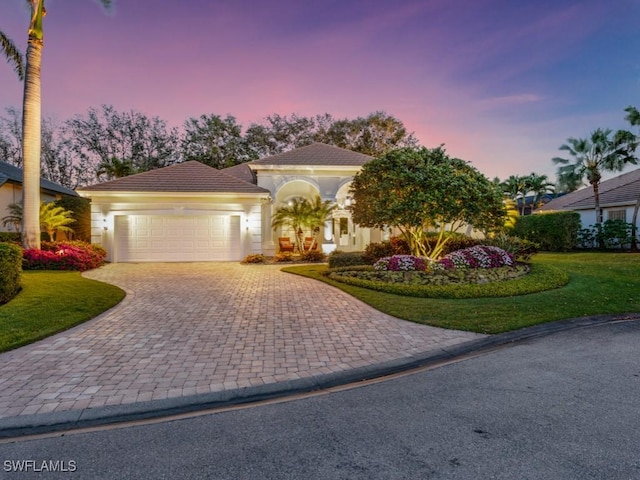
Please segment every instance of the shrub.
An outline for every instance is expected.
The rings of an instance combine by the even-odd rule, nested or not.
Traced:
[[[71,211],[73,220],[75,220],[69,226],[73,231],[73,237],[80,241],[90,242],[91,238],[91,201],[82,197],[76,197],[67,195],[63,195],[62,198],[55,201],[55,205],[63,208],[66,210]]]
[[[578,246],[582,248],[599,248],[601,244],[605,249],[622,249],[629,248],[632,240],[632,224],[619,220],[607,220],[601,225],[597,224],[588,228],[581,229],[578,234]]]
[[[365,249],[363,257],[367,263],[372,264],[379,260],[381,258],[396,255],[407,255],[411,253],[409,246],[405,240],[400,237],[392,237],[390,240],[382,242],[369,244]]]
[[[326,256],[323,252],[317,251],[308,251],[301,254],[301,261],[304,262],[323,262],[326,260]]]
[[[483,244],[484,240],[472,238],[465,235],[452,233],[454,234],[448,234],[448,238],[443,249],[443,256],[455,251]],[[429,247],[433,248],[436,243],[435,235],[431,235],[428,238]]]
[[[275,262],[282,263],[288,262],[292,262],[293,261],[293,257],[292,253],[288,252],[282,252],[277,254],[274,258]]]
[[[580,216],[577,212],[555,212],[553,213],[538,214],[518,217],[512,233],[516,236],[537,243],[541,250],[550,251],[569,251],[575,248],[577,244],[578,234],[581,227]]]
[[[266,259],[263,254],[251,254],[253,255],[249,255],[244,258],[241,263],[248,264],[260,264],[265,263]]]
[[[483,246],[476,246],[456,251],[445,256],[437,262],[446,269],[461,268],[497,268],[505,266],[511,266],[515,263],[512,255],[501,248],[489,246]]]
[[[363,265],[367,265],[368,263],[364,256],[364,252],[343,252],[336,250],[330,254],[328,260],[329,268],[335,268],[342,267]]]
[[[5,242],[21,244],[21,234],[18,232],[0,232],[0,242]]]
[[[492,238],[488,238],[483,241],[483,245],[498,247],[511,254],[516,261],[521,261],[525,262],[529,261],[531,257],[538,252],[539,247],[536,243],[517,237],[504,235],[500,235]]]
[[[100,246],[77,241],[64,241],[62,242],[42,242],[42,250],[30,249],[23,251],[23,268],[26,270],[70,270],[83,271],[96,268],[103,264],[106,253],[104,249]]]
[[[6,303],[10,300],[20,291],[21,285],[22,255],[22,247],[11,243],[0,243],[0,280],[0,304]]]
[[[424,259],[410,255],[395,255],[388,257],[383,257],[374,264],[374,269],[384,271],[424,271],[427,269],[427,265]]]

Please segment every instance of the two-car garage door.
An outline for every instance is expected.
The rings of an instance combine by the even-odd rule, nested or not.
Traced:
[[[129,215],[115,217],[115,261],[120,262],[142,262],[149,261],[164,262],[241,260],[240,216],[222,215]]]

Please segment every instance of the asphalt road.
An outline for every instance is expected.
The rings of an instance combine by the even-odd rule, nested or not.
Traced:
[[[514,345],[457,363],[380,383],[305,399],[203,416],[186,420],[0,445],[0,478],[149,479],[478,479],[571,479],[590,480],[640,479],[640,322],[625,322],[568,331]],[[42,462],[59,462],[57,466],[74,472],[32,472],[43,467]],[[16,472],[19,462],[28,460],[31,473]]]

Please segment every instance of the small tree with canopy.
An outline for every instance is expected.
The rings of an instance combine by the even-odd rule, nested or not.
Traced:
[[[349,207],[354,222],[364,227],[390,227],[399,229],[414,255],[436,259],[442,255],[443,248],[450,237],[447,233],[458,231],[464,224],[470,224],[478,229],[486,231],[499,228],[504,224],[505,209],[501,189],[464,160],[449,157],[442,146],[433,149],[410,147],[394,150],[365,164],[352,183],[351,191],[355,203]],[[437,232],[436,243],[426,241],[429,232]]]

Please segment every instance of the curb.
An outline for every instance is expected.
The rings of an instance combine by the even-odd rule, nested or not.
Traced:
[[[0,440],[60,432],[164,417],[287,397],[342,386],[443,363],[518,343],[573,329],[593,327],[614,323],[640,320],[640,313],[630,313],[618,315],[599,315],[552,322],[470,341],[450,348],[427,352],[400,359],[341,372],[309,377],[288,381],[190,396],[89,409],[10,417],[0,419]]]

